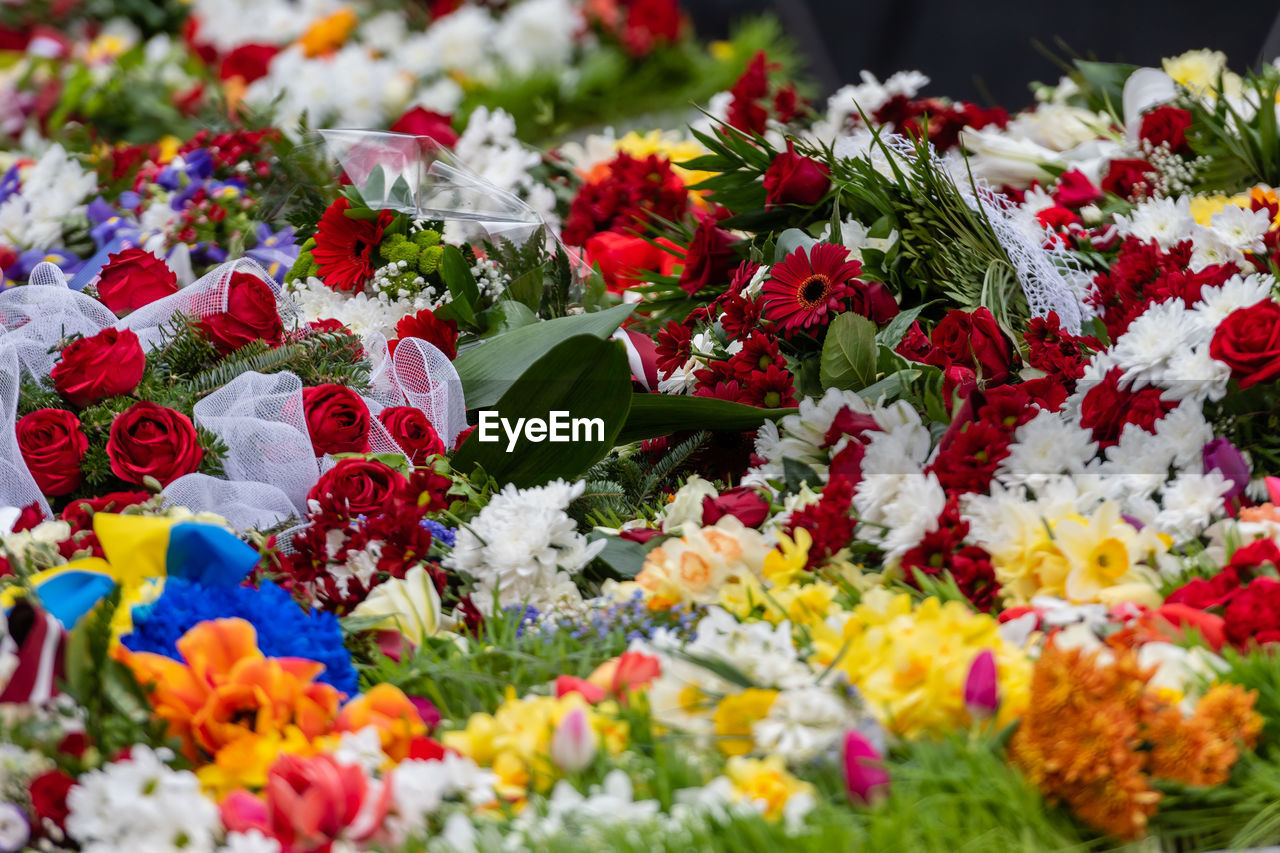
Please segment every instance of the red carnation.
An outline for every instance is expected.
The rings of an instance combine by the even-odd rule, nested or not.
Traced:
[[[62,770],[53,769],[36,776],[30,782],[28,788],[32,811],[39,822],[47,820],[65,832],[69,808],[67,802],[67,796],[70,790],[76,783],[75,779]]]
[[[421,339],[437,347],[451,360],[456,358],[457,352],[458,326],[455,320],[442,320],[436,317],[430,309],[424,309],[413,315],[406,315],[399,320],[396,327],[397,339],[392,341],[389,348],[393,354],[399,340],[412,337]]]
[[[1104,449],[1117,444],[1125,425],[1131,423],[1154,435],[1156,423],[1175,407],[1175,403],[1163,399],[1159,388],[1150,385],[1136,392],[1121,388],[1122,370],[1117,367],[1109,371],[1104,378],[1085,393],[1081,403],[1081,425],[1092,432],[1093,439]]]
[[[280,50],[275,45],[250,43],[238,46],[225,56],[220,64],[218,73],[221,80],[226,81],[239,77],[245,86],[267,75],[272,60]]]

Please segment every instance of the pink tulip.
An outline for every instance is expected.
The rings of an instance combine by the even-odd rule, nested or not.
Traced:
[[[596,753],[596,739],[583,708],[574,708],[562,718],[553,735],[550,750],[552,761],[564,772],[571,773],[579,771],[590,765]]]
[[[884,766],[883,758],[869,740],[857,730],[851,730],[846,734],[844,742],[844,766],[847,787],[851,798],[855,803],[872,805],[887,795],[891,777]]]
[[[983,649],[971,664],[966,680],[964,691],[964,699],[967,710],[975,720],[984,719],[995,713],[999,704],[997,684],[997,668],[994,653],[989,649]]]

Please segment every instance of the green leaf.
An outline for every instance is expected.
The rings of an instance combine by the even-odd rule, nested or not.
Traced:
[[[443,252],[440,271],[442,278],[453,298],[450,304],[459,320],[471,325],[475,324],[474,309],[479,299],[479,289],[470,268],[461,252],[455,246],[445,245]]]
[[[1088,106],[1094,111],[1108,111],[1117,119],[1124,119],[1118,110],[1122,109],[1124,84],[1138,66],[1121,63],[1110,63],[1082,60],[1077,59],[1074,63],[1080,75],[1084,79]]]
[[[897,314],[887,325],[876,334],[877,343],[893,348],[898,345],[912,324],[931,303],[926,303]]]
[[[792,458],[784,458],[783,462],[784,476],[787,493],[792,494],[799,491],[805,484],[809,485],[812,490],[821,491],[822,485],[821,478],[818,472],[810,466]]]
[[[628,360],[621,343],[579,333],[556,344],[529,365],[517,381],[511,384],[493,408],[498,418],[505,420],[519,435],[512,446],[504,428],[491,418],[490,438],[496,433],[497,440],[481,441],[488,412],[482,413],[481,428],[476,430],[453,457],[453,466],[460,471],[468,471],[478,464],[499,483],[513,483],[521,487],[535,486],[557,478],[575,479],[609,452],[626,421],[632,395]],[[599,426],[589,426],[578,440],[551,442],[547,434],[535,442],[523,426],[536,419],[543,421],[544,429],[554,426],[551,413],[563,413],[560,427],[570,439],[579,419],[599,420]]]
[[[883,398],[887,401],[891,401],[900,397],[908,390],[912,382],[921,376],[921,371],[913,369],[904,369],[891,374],[877,382],[858,391],[859,395],[870,402],[875,402]]]
[[[686,430],[748,431],[758,428],[765,419],[775,419],[798,411],[793,408],[765,409],[719,399],[646,393],[636,393],[633,397],[627,422],[618,439],[618,444],[627,444]]]
[[[820,365],[820,378],[824,388],[834,387],[843,390],[863,388],[875,381],[876,341],[876,327],[871,320],[853,312],[848,312],[838,316],[830,325],[823,347]]]
[[[604,311],[560,318],[515,329],[493,337],[459,354],[454,364],[462,382],[467,407],[472,410],[492,406],[516,383],[521,380],[524,369],[546,354],[560,342],[571,336],[586,334],[603,339],[609,337],[633,311],[634,306],[623,305]]]
[[[603,562],[621,579],[630,579],[635,577],[642,569],[647,556],[647,548],[639,543],[614,536],[598,533],[593,533],[588,536],[589,540],[594,541],[604,538],[607,544],[597,558]]]
[[[521,302],[510,300],[504,300],[499,302],[479,315],[482,323],[486,328],[485,336],[490,336],[537,323],[537,318],[535,314],[528,306]]]
[[[774,263],[780,262],[798,248],[804,247],[807,251],[819,241],[799,229],[791,228],[782,232],[778,237],[775,252]]]
[[[363,196],[366,200],[373,201],[377,201],[382,199],[385,193],[385,184],[386,176],[381,166],[376,166],[370,173],[362,191]]]

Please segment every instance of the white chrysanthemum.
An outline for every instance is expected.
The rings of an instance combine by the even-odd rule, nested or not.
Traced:
[[[1211,357],[1208,343],[1182,350],[1170,359],[1161,384],[1163,388],[1162,395],[1165,399],[1178,400],[1189,399],[1219,401],[1225,396],[1231,372],[1229,367]]]
[[[219,853],[280,853],[282,848],[280,842],[266,835],[259,830],[254,829],[244,833],[234,832],[228,834],[224,846],[220,848]]]
[[[1172,457],[1172,465],[1181,468],[1201,468],[1203,447],[1214,438],[1213,427],[1204,418],[1202,406],[1196,401],[1187,399],[1155,423],[1155,437],[1158,442],[1167,444]]]
[[[1124,370],[1123,379],[1132,383],[1133,391],[1152,383],[1157,383],[1164,378],[1169,360],[1200,339],[1200,328],[1180,298],[1154,304],[1133,321],[1111,350],[1115,363]]]
[[[1235,275],[1228,279],[1220,287],[1207,287],[1202,289],[1199,301],[1193,307],[1199,321],[1212,331],[1235,310],[1252,306],[1269,297],[1276,286],[1276,280],[1273,276],[1265,274],[1251,274],[1246,276]]]
[[[756,748],[764,753],[781,755],[786,762],[794,766],[806,763],[836,746],[847,731],[857,726],[859,719],[848,704],[827,688],[817,684],[781,691],[771,705],[766,716],[751,726]]]
[[[502,18],[492,46],[508,69],[520,75],[527,75],[535,71],[554,71],[566,65],[571,58],[575,31],[582,25],[576,6],[567,0],[527,0],[512,7]]]
[[[581,481],[571,484],[558,480],[546,485],[522,490],[510,484],[492,498],[473,521],[459,530],[454,548],[444,564],[467,574],[476,580],[476,601],[485,610],[495,597],[499,607],[527,605],[546,611],[562,601],[576,602],[582,600],[572,579],[604,548],[605,541],[587,542],[565,510],[582,492],[586,485]]]
[[[1226,264],[1243,264],[1245,260],[1243,253],[1221,236],[1216,230],[1196,224],[1191,231],[1193,250],[1190,260],[1190,268],[1194,271],[1200,271],[1210,266]]]
[[[1042,411],[1015,431],[1014,439],[1009,448],[1009,454],[1000,464],[996,475],[1006,484],[1024,484],[1034,489],[1044,484],[1054,475],[1084,473],[1085,463],[1096,455],[1097,447],[1089,431],[1056,412]]]
[[[1160,500],[1160,510],[1153,523],[1158,531],[1173,536],[1176,542],[1186,542],[1195,538],[1218,516],[1223,514],[1223,497],[1232,485],[1216,469],[1206,473],[1185,471],[1163,488]]]
[[[222,827],[215,803],[205,797],[195,774],[189,771],[175,771],[165,765],[158,754],[145,746],[134,746],[129,760],[111,763],[83,775],[68,794],[67,832],[86,852],[107,853],[112,851],[180,849],[196,853],[216,850],[215,835]]]
[[[857,528],[857,538],[877,544],[885,553],[885,560],[891,562],[918,544],[925,534],[937,529],[937,518],[946,504],[946,494],[934,474],[908,473],[864,475],[854,496],[854,503],[860,523]]]
[[[1189,210],[1190,198],[1185,196],[1175,200],[1168,198],[1141,202],[1129,216],[1116,216],[1116,222],[1125,236],[1132,236],[1144,241],[1154,240],[1165,250],[1190,237],[1195,221]]]
[[[447,72],[461,72],[469,77],[485,80],[492,78],[494,72],[493,41],[497,34],[498,26],[487,10],[480,6],[467,4],[450,14],[434,22],[427,32],[428,43],[435,54],[436,67]]]
[[[1254,211],[1230,204],[1211,216],[1211,228],[1229,245],[1241,252],[1261,252],[1264,248],[1264,236],[1271,228],[1271,212],[1265,208]]]
[[[411,759],[400,762],[391,772],[391,787],[394,814],[387,819],[387,827],[398,843],[426,830],[429,818],[439,810],[446,800],[457,797],[474,807],[492,802],[495,798],[493,788],[496,778],[492,772],[480,768],[470,758],[448,751],[440,760],[423,760]]]
[[[64,225],[74,225],[73,219],[83,219],[86,198],[97,189],[97,176],[85,170],[56,142],[22,176],[21,189],[0,204],[0,241],[18,249],[35,248],[43,249],[61,245]]]

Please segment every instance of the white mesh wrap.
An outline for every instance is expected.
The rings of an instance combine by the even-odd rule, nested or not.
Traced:
[[[460,377],[449,358],[436,347],[428,342],[417,338],[405,338],[397,345],[392,361],[392,374],[396,385],[410,404],[423,412],[447,446],[452,448],[458,436],[466,427],[466,409]]]
[[[49,353],[50,349],[61,340],[75,334],[91,337],[117,322],[114,313],[92,297],[69,289],[65,275],[53,263],[43,262],[34,267],[28,286],[10,288],[0,293],[0,327],[3,331],[0,341],[14,349],[22,366],[36,379],[46,378],[59,359],[58,353]]]
[[[1088,289],[1091,277],[1057,241],[1054,234],[1030,217],[1023,216],[1017,205],[995,191],[983,180],[970,179],[970,175],[956,175],[929,145],[929,150],[936,169],[952,175],[956,187],[972,209],[985,214],[997,238],[1015,269],[1033,316],[1044,317],[1051,311],[1056,312],[1064,328],[1074,334],[1080,334],[1083,321],[1092,315],[1082,298]],[[909,161],[916,157],[916,142],[901,135],[887,133],[883,138],[887,146],[896,154]]]
[[[19,361],[16,349],[5,344],[6,338],[0,337],[0,506],[24,507],[34,502],[40,506],[46,517],[51,517],[52,513],[22,457],[16,435],[16,415],[18,402],[20,375]]]
[[[194,512],[211,512],[223,516],[238,532],[253,529],[265,529],[298,515],[298,510],[281,489],[268,483],[247,481],[231,482],[200,473],[192,473],[176,479],[163,489],[163,495],[174,505],[188,508]]]
[[[160,343],[163,328],[178,313],[194,318],[203,318],[227,311],[229,287],[233,274],[239,272],[253,275],[269,286],[276,299],[276,306],[285,329],[290,330],[298,325],[299,314],[296,307],[273,279],[254,260],[244,258],[222,264],[190,285],[168,296],[148,304],[131,313],[116,324],[120,328],[128,328],[136,333],[147,351]]]
[[[305,511],[307,493],[317,480],[319,473],[307,425],[302,393],[303,383],[296,375],[288,372],[268,375],[250,371],[239,376],[222,388],[196,403],[193,410],[195,424],[217,435],[229,449],[223,467],[228,480],[270,483],[283,492],[299,511]]]

